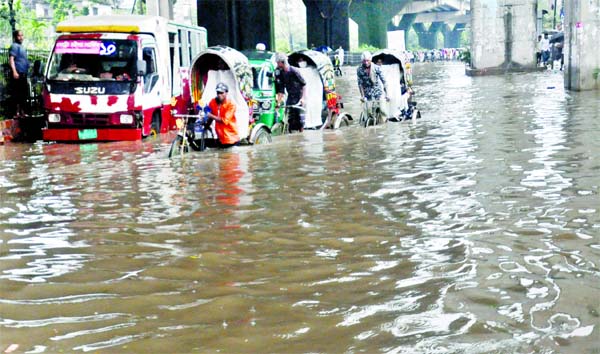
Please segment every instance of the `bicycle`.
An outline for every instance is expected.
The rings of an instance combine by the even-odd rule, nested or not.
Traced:
[[[177,114],[173,116],[177,119],[176,123],[178,130],[177,135],[171,144],[169,151],[168,158],[170,158],[177,154],[182,154],[189,152],[190,148],[196,151],[203,151],[206,149],[208,141],[214,138],[211,128],[206,126],[207,120],[206,113],[202,112],[196,115],[192,114]]]
[[[362,108],[361,114],[359,120],[359,124],[364,127],[372,126],[385,123],[385,119],[380,106],[380,100],[376,99],[377,100],[364,100],[362,104]]]
[[[275,107],[275,118],[276,122],[271,128],[271,134],[274,136],[286,134],[290,134],[289,128],[288,117],[290,109],[299,109],[301,114],[306,112],[306,109],[300,105],[296,104],[294,105],[286,105],[282,107],[280,106],[279,105]],[[281,108],[285,109],[282,117],[280,112]]]

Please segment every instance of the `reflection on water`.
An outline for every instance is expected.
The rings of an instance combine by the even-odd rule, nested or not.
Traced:
[[[169,139],[142,142],[75,145],[4,145],[0,151],[0,350],[17,343],[21,351],[37,352],[82,351],[151,352],[361,352],[425,353],[556,352],[591,353],[599,350],[600,304],[598,300],[600,245],[599,139],[600,103],[598,92],[566,93],[559,75],[551,72],[475,78],[466,77],[461,65],[440,63],[415,65],[416,98],[425,116],[417,122],[325,132],[313,131],[275,139],[272,145],[185,155],[184,159],[166,160]],[[359,107],[351,69],[338,85],[352,114]]]

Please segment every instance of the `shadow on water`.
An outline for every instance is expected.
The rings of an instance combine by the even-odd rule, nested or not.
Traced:
[[[394,353],[591,352],[598,349],[598,272],[600,220],[598,175],[600,160],[598,93],[565,93],[560,75],[551,72],[485,77],[465,77],[463,66],[453,63],[427,63],[414,65],[416,99],[425,115],[415,123],[390,124],[365,129],[355,126],[335,131],[312,131],[274,139],[273,144],[185,155],[185,159],[166,159],[169,138],[141,142],[79,145],[9,144],[0,149],[0,349],[16,343],[22,351],[53,352],[68,351],[167,352],[390,352]],[[350,112],[359,108],[352,68],[348,68],[338,85]]]

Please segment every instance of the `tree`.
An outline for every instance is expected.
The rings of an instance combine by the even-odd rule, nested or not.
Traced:
[[[71,1],[65,0],[48,0],[51,8],[53,12],[53,18],[51,22],[53,26],[66,19],[71,15],[75,15],[79,14],[79,12]]]

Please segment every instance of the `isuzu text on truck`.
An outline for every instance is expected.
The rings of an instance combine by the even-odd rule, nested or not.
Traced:
[[[135,15],[79,17],[59,23],[56,30],[60,34],[55,43],[45,72],[44,105],[47,116],[47,126],[43,131],[43,140],[48,141],[95,141],[138,140],[151,134],[164,132],[177,128],[171,112],[186,113],[191,104],[188,74],[190,63],[198,52],[206,48],[207,37],[205,28],[177,24],[160,17]]]

